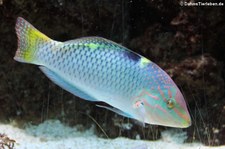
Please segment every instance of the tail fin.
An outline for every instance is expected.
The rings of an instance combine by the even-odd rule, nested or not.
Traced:
[[[16,52],[16,54],[14,58],[16,61],[28,63],[37,63],[34,61],[37,61],[37,56],[35,55],[40,48],[50,43],[54,40],[52,40],[48,37],[39,31],[28,22],[22,18],[18,16],[17,20],[15,30],[16,28],[16,31],[18,39],[18,48]]]

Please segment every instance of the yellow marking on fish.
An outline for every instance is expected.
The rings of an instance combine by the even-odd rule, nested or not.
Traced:
[[[28,31],[28,32],[27,36],[30,37],[34,36],[42,39],[46,41],[50,41],[51,39],[39,31],[33,28],[29,28]],[[32,38],[35,39],[37,38]]]
[[[37,30],[38,29],[32,28],[27,28],[27,34],[26,34],[25,35],[25,41],[26,41],[30,44],[28,44],[24,47],[27,52],[24,52],[23,54],[23,58],[28,61],[32,61],[33,59],[33,55],[35,52],[37,44],[42,40],[42,42],[51,41],[51,39],[42,33]],[[26,32],[25,30],[25,34]],[[30,50],[31,49],[33,50]]]
[[[151,63],[151,61],[144,57],[143,56],[140,60],[140,67],[142,68],[146,66],[147,64]]]

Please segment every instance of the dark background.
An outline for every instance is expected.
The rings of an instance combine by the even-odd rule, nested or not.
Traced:
[[[218,145],[225,144],[225,86],[224,88],[225,72],[225,11],[224,6],[202,6],[196,7],[180,6],[180,1],[176,0],[169,1],[157,0],[118,0],[116,1],[108,0],[38,0],[34,1],[30,0],[0,0],[0,121],[6,123],[14,121],[21,127],[28,122],[34,124],[40,123],[47,119],[59,119],[65,123],[71,125],[82,124],[89,128],[94,123],[93,119],[99,124],[109,137],[124,136],[134,138],[139,133],[142,139],[156,139],[160,138],[160,131],[166,129],[171,129],[165,127],[148,125],[144,128],[136,124],[135,121],[119,116],[107,110],[96,107],[94,103],[88,102],[78,98],[68,93],[55,85],[44,76],[36,66],[32,65],[15,62],[13,59],[17,46],[17,41],[14,27],[16,19],[19,15],[27,20],[42,32],[55,40],[64,41],[73,39],[84,36],[101,36],[121,44],[139,53],[153,61],[167,71],[182,91],[188,104],[193,123],[191,127],[184,129],[188,134],[187,142],[191,142],[197,140],[209,145]],[[96,130],[100,136],[106,137],[98,126]],[[128,123],[132,124],[131,130],[127,130],[123,126]],[[223,2],[221,1],[211,0],[210,2]]]

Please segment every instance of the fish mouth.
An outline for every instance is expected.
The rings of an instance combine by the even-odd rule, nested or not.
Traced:
[[[192,122],[190,117],[186,122],[187,122],[187,125],[186,126],[188,127],[192,125]]]
[[[171,123],[171,127],[182,128],[187,128],[191,126],[192,124],[191,118],[188,112],[185,117],[185,118],[178,120],[177,118],[172,125]]]
[[[175,123],[168,125],[164,125],[166,126],[178,128],[186,128],[190,127],[192,123],[191,120],[192,119],[187,119],[189,120],[184,120],[179,123]]]
[[[191,118],[188,113],[188,118],[183,120],[183,122],[181,124],[181,128],[187,128],[191,126],[192,124]]]
[[[186,121],[183,123],[181,128],[187,128],[191,126],[192,124],[191,120],[187,120],[189,121]]]
[[[172,120],[171,123],[160,121],[155,121],[155,123],[150,122],[149,124],[158,125],[170,127],[179,128],[187,128],[191,126],[192,124],[191,117],[190,119],[189,114],[186,119],[178,119],[180,120],[176,119],[175,121],[175,118],[173,122]],[[146,123],[148,123],[147,121]]]

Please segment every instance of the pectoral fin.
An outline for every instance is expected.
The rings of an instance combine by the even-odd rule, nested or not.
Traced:
[[[122,116],[130,118],[134,118],[132,116],[124,112],[119,109],[112,107],[105,106],[99,105],[95,105],[101,108],[104,108],[111,111],[116,113]]]

